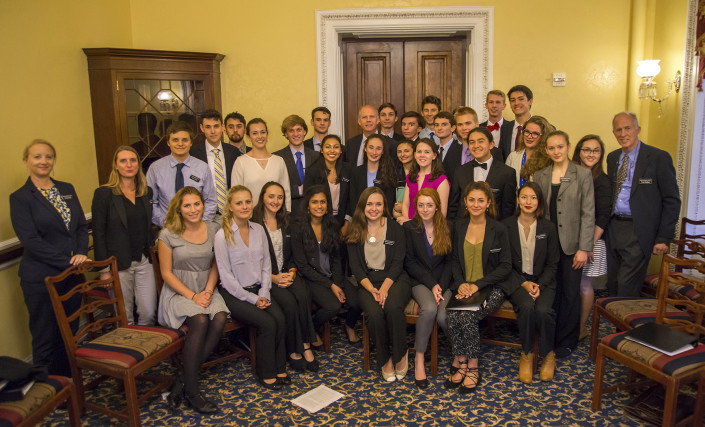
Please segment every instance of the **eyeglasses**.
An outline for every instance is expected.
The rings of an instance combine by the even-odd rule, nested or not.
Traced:
[[[583,148],[580,150],[583,154],[587,155],[591,154],[598,155],[601,153],[601,149],[600,148],[592,149],[592,150],[588,148]]]
[[[537,138],[541,136],[542,134],[538,132],[531,132],[527,130],[523,130],[523,134],[525,137],[529,137],[530,136],[534,138]]]

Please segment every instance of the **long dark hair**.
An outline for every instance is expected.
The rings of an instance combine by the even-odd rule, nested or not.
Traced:
[[[536,182],[530,181],[522,185],[517,192],[517,199],[524,188],[529,188],[533,190],[536,195],[537,199],[537,208],[535,212],[537,218],[543,218],[544,214],[544,196],[542,192],[541,188]],[[517,204],[515,214],[518,218],[521,212],[521,208],[518,202]]]
[[[330,171],[327,167],[324,157],[321,153],[317,160],[310,166],[313,173],[317,173],[322,183],[327,181]],[[321,150],[328,139],[333,139],[337,141],[341,148],[341,154],[337,160],[335,165],[336,175],[336,184],[341,182],[341,171],[343,163],[342,154],[342,149],[343,145],[339,136],[330,134],[323,138],[321,145]]]
[[[369,136],[365,142],[365,154],[363,157],[363,164],[367,165],[368,160],[366,150],[366,148],[370,140],[375,139],[379,139],[382,143],[382,153],[379,160],[379,164],[377,172],[377,179],[381,181],[382,185],[389,187],[395,187],[398,181],[398,173],[388,152],[387,142],[384,136],[378,134],[374,134]]]
[[[296,230],[309,230],[311,222],[311,217],[309,209],[309,203],[312,197],[318,194],[325,194],[329,208],[332,202],[329,193],[326,192],[323,185],[317,184],[306,189],[303,194],[301,203],[299,205],[299,211],[294,221],[294,226]],[[338,248],[340,241],[339,237],[340,233],[340,228],[336,218],[332,215],[331,211],[327,209],[323,217],[321,226],[322,236],[320,248],[323,252],[327,253]],[[304,246],[309,249],[318,248],[318,243],[315,239],[315,233],[302,232]]]
[[[493,219],[497,219],[497,210],[492,190],[488,183],[484,181],[476,181],[471,183],[466,186],[463,192],[463,205],[466,206],[466,201],[469,194],[472,191],[478,190],[483,192],[490,204],[486,211],[486,215]],[[471,216],[466,207],[465,215],[466,217]]]
[[[430,147],[436,156],[432,161],[431,166],[431,177],[429,181],[433,181],[445,173],[441,159],[438,153],[438,146],[430,138],[424,138],[417,141],[414,147],[414,155],[420,144],[424,144]],[[408,174],[410,182],[416,182],[418,179],[418,175],[420,172],[420,167],[414,158]]]
[[[598,162],[594,165],[591,168],[593,179],[604,173],[603,162],[605,154],[605,150],[604,143],[598,135],[594,134],[589,134],[582,137],[576,145],[572,159],[573,163],[582,166],[582,161],[580,157],[580,152],[583,146],[584,142],[591,140],[595,140],[599,143],[601,151],[600,157]]]
[[[257,205],[253,208],[252,221],[266,227],[264,220],[265,209],[264,202],[264,195],[269,187],[276,186],[280,188],[285,196],[286,193],[282,185],[277,182],[269,181],[263,186],[258,198]],[[286,205],[283,204],[279,211],[274,215],[277,222],[277,227],[280,229],[288,228],[289,222],[289,214],[286,209]]]
[[[384,192],[378,187],[373,186],[371,187],[367,187],[362,193],[356,205],[346,239],[347,243],[363,243],[365,239],[365,234],[367,230],[367,219],[364,212],[369,198],[372,194],[378,194],[382,196],[383,204],[383,211],[382,215],[387,221],[391,217]]]

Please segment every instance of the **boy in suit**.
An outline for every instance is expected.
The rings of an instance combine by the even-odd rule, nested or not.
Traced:
[[[395,132],[394,128],[398,120],[397,109],[392,103],[384,103],[378,107],[378,112],[380,119],[380,133],[397,142],[405,140],[404,136]]]
[[[323,139],[328,135],[329,128],[331,124],[331,113],[329,109],[323,106],[319,106],[312,110],[310,123],[314,130],[314,134],[311,138],[304,140],[304,147],[315,150],[316,152],[320,152]]]
[[[231,112],[226,117],[224,122],[225,124],[225,132],[229,139],[229,145],[236,147],[242,155],[251,150],[251,148],[246,145],[244,139],[246,121],[243,115],[238,112]]]
[[[500,90],[492,90],[487,93],[485,106],[489,114],[489,119],[479,125],[486,127],[492,132],[493,138],[496,143],[496,147],[500,150],[505,160],[514,149],[514,145],[512,140],[512,136],[515,120],[508,121],[503,118],[503,112],[506,107],[506,95]]]
[[[294,215],[298,213],[298,207],[303,194],[303,186],[305,170],[316,160],[319,158],[320,154],[312,149],[305,147],[303,143],[305,135],[307,134],[308,128],[303,118],[297,115],[289,115],[283,121],[281,127],[282,134],[289,142],[288,146],[274,153],[284,159],[289,177],[290,184],[291,204],[291,211]]]

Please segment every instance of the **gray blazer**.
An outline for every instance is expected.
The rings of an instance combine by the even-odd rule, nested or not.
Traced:
[[[561,183],[557,200],[558,228],[559,238],[563,252],[569,255],[573,255],[579,250],[590,252],[593,250],[594,229],[595,223],[594,193],[593,180],[590,171],[570,162],[565,175],[561,179]],[[551,165],[534,173],[533,179],[541,188],[545,198],[544,217],[550,220],[551,181],[553,165]]]

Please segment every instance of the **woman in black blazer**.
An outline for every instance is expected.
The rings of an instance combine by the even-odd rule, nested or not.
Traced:
[[[580,139],[576,146],[572,159],[573,162],[591,171],[594,185],[595,211],[594,247],[588,263],[584,268],[580,286],[581,304],[580,331],[579,340],[588,336],[586,325],[594,300],[593,278],[606,275],[607,271],[606,246],[603,236],[609,222],[612,209],[611,205],[613,194],[611,181],[604,171],[603,162],[605,154],[604,143],[598,135],[590,134]],[[601,290],[607,290],[605,285]]]
[[[154,273],[150,258],[150,247],[153,242],[151,231],[152,207],[151,201],[152,197],[151,189],[147,185],[136,150],[129,146],[119,146],[114,155],[111,172],[107,184],[95,189],[92,206],[94,256],[100,261],[116,255],[128,324],[134,324],[134,307],[136,302],[139,325],[151,326],[155,324],[157,301],[157,293]],[[99,278],[108,280],[111,276],[109,272],[103,272]]]
[[[319,308],[313,316],[313,323],[315,330],[320,330],[324,323],[338,314],[343,303],[348,303],[348,308],[345,329],[350,343],[356,343],[360,340],[354,329],[361,313],[357,300],[357,289],[343,274],[340,253],[340,233],[337,221],[330,211],[329,206],[330,200],[325,191],[326,185],[313,185],[305,190],[292,235],[292,247],[294,262],[298,270],[298,274],[306,284]]]
[[[412,285],[412,293],[421,310],[416,325],[415,349],[416,353],[415,370],[415,384],[423,390],[429,386],[424,367],[424,356],[432,330],[434,320],[438,318],[438,324],[446,332],[446,314],[445,307],[453,294],[448,288],[452,277],[451,260],[451,240],[449,228],[441,211],[441,201],[438,192],[432,188],[421,188],[412,202],[415,206],[415,216],[403,224],[406,234],[407,249],[404,264]]]
[[[555,275],[560,256],[558,236],[555,224],[543,218],[544,199],[540,187],[535,182],[528,182],[520,188],[517,199],[517,215],[505,219],[503,223],[508,230],[513,270],[509,282],[512,287],[507,292],[517,314],[518,327],[523,350],[519,362],[519,380],[525,383],[531,383],[533,375],[533,358],[537,356],[531,353],[535,330],[539,331],[539,356],[543,358],[540,371],[540,378],[543,382],[552,380],[555,367],[555,355],[553,351],[556,325],[556,317],[553,307],[555,292]]]
[[[385,199],[385,205],[389,212],[390,218],[393,207],[396,201],[396,188],[399,177],[397,169],[390,155],[386,146],[387,143],[386,138],[378,134],[372,134],[365,142],[365,153],[363,164],[357,167],[352,170],[352,175],[350,195],[350,204],[351,208],[357,205],[361,195],[366,188],[373,186],[380,188]]]
[[[468,185],[464,199],[465,206],[470,215],[457,221],[453,228],[453,276],[451,289],[455,291],[453,298],[467,298],[478,292],[486,294],[484,303],[480,309],[475,311],[448,310],[447,320],[453,355],[457,357],[460,366],[445,383],[446,388],[459,388],[459,392],[463,394],[473,392],[480,383],[482,378],[479,371],[478,360],[480,348],[479,321],[498,308],[505,299],[507,280],[511,272],[511,260],[507,230],[503,225],[493,219],[497,214],[490,186],[485,182],[479,181]]]
[[[389,216],[389,209],[383,191],[374,185],[363,191],[356,206],[347,239],[351,269],[358,283],[358,296],[360,305],[366,316],[367,326],[372,334],[376,347],[376,357],[384,379],[389,382],[403,379],[408,370],[408,349],[406,343],[406,324],[404,309],[410,298],[409,279],[403,268],[406,247],[404,230]]]
[[[29,315],[29,326],[32,337],[33,364],[47,366],[49,374],[71,376],[70,368],[50,298],[44,281],[45,277],[57,275],[71,266],[80,264],[87,260],[88,244],[88,228],[85,217],[74,188],[71,184],[54,180],[50,177],[56,157],[56,151],[50,142],[36,139],[24,149],[23,159],[30,172],[30,176],[22,187],[10,195],[10,211],[13,228],[24,249],[19,268],[20,283]],[[80,293],[63,302],[67,315],[71,315],[81,304]],[[81,281],[81,277],[73,276],[56,285],[59,294],[62,294]],[[78,318],[71,325],[74,332],[78,326]]]
[[[270,291],[271,295],[281,308],[284,313],[286,322],[285,341],[291,367],[299,372],[305,369],[314,372],[318,371],[319,365],[311,348],[315,335],[311,314],[311,293],[298,275],[292,259],[291,235],[289,229],[289,215],[284,207],[285,199],[285,190],[278,182],[270,181],[263,186],[257,205],[253,208],[252,221],[263,226],[268,242],[271,265],[272,286]]]

